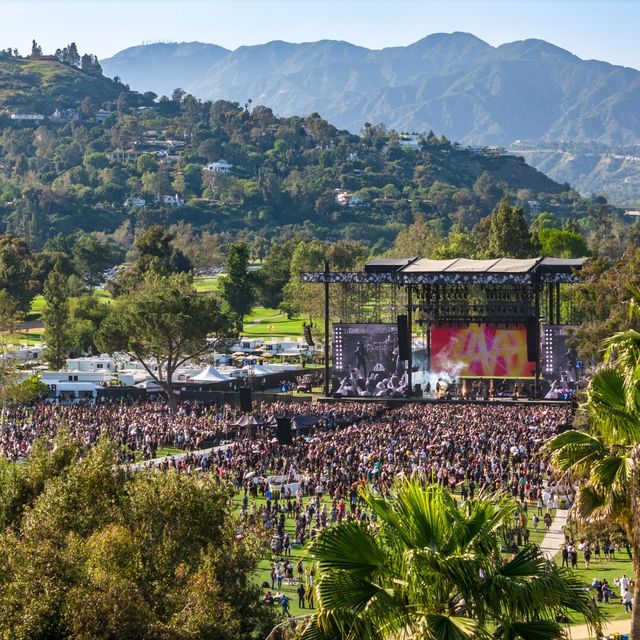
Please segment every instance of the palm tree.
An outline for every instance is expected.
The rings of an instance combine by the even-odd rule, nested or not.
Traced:
[[[563,637],[562,623],[572,611],[580,614],[598,631],[603,616],[580,581],[570,571],[558,568],[553,561],[547,560],[537,546],[527,546],[508,560],[504,560],[500,549],[505,527],[513,523],[515,504],[508,498],[494,499],[483,497],[457,504],[453,497],[439,485],[422,486],[416,481],[405,481],[397,486],[389,499],[377,497],[365,489],[363,496],[374,517],[375,529],[356,522],[339,524],[320,532],[310,547],[310,554],[317,564],[319,576],[315,587],[318,607],[302,634],[302,640],[325,640],[343,638],[370,640],[396,639],[465,640],[469,638],[482,638],[538,640]]]
[[[547,446],[553,453],[552,461],[558,469],[568,472],[578,483],[578,491],[573,511],[576,521],[591,524],[617,523],[622,526],[632,546],[635,578],[640,576],[640,332],[631,329],[616,334],[605,341],[605,358],[591,380],[583,408],[589,419],[589,432],[569,431],[555,437]],[[640,602],[633,610],[631,633],[631,640],[640,640]],[[634,297],[629,307],[630,319],[635,322],[640,321],[640,291],[633,291]]]

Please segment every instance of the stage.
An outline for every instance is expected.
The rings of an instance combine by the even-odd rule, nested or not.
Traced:
[[[589,258],[569,259],[551,258],[470,260],[465,258],[438,260],[419,258],[397,258],[369,260],[361,272],[332,272],[326,262],[324,271],[300,274],[302,282],[323,284],[325,305],[324,330],[325,396],[340,396],[346,398],[416,396],[457,386],[459,395],[471,395],[479,402],[498,394],[541,398],[550,392],[558,397],[574,394],[581,365],[566,347],[566,325],[572,322],[572,306],[563,303],[563,286],[580,281],[579,270]]]

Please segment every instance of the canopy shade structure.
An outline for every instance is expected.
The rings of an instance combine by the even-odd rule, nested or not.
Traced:
[[[301,275],[303,282],[320,283],[405,284],[485,284],[489,285],[502,284],[571,283],[579,280],[577,272],[589,258],[568,259],[547,257],[543,258],[517,259],[505,257],[496,259],[480,260],[458,258],[443,260],[436,260],[423,258],[387,259],[377,259],[367,262],[363,272],[308,272]]]
[[[270,375],[274,372],[272,370],[258,364],[254,365],[246,365],[242,368],[247,371],[251,374],[258,377],[263,376]]]
[[[232,379],[219,371],[211,365],[209,365],[198,374],[189,379],[193,381],[204,382],[224,382]]]

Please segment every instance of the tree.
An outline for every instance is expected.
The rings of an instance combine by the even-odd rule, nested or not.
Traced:
[[[40,58],[42,55],[42,47],[37,43],[35,39],[33,41],[32,39],[31,57],[34,58]]]
[[[37,288],[37,283],[34,278],[34,262],[32,253],[24,240],[10,235],[0,235],[0,289],[6,291],[16,302],[20,311],[27,312]]]
[[[43,338],[45,343],[45,355],[52,369],[60,370],[65,364],[68,351],[71,345],[69,329],[69,295],[67,279],[62,270],[61,263],[57,263],[45,282],[43,295],[45,304],[42,314],[42,319],[45,329]]]
[[[599,630],[603,617],[579,578],[567,569],[560,569],[535,546],[526,546],[508,560],[502,561],[500,550],[504,530],[512,521],[516,506],[511,500],[486,497],[465,501],[459,507],[447,490],[437,484],[423,487],[419,481],[407,481],[397,486],[391,499],[377,497],[370,491],[364,491],[363,496],[370,510],[377,518],[378,533],[358,522],[344,523],[321,531],[311,544],[310,553],[320,571],[315,588],[319,605],[302,635],[302,639],[345,638],[374,640],[395,638],[444,640],[453,639],[462,640],[480,637],[502,639],[564,638],[565,631],[558,621],[572,612],[583,614],[590,625]]]
[[[266,543],[263,531],[250,524],[242,524],[233,514],[227,487],[212,474],[194,475],[140,471],[135,474],[118,473],[119,450],[107,441],[90,450],[73,443],[64,432],[52,443],[38,443],[26,466],[0,462],[0,499],[8,508],[0,532],[0,551],[3,561],[0,571],[0,636],[6,638],[44,640],[51,637],[60,640],[130,640],[138,637],[159,640],[237,640],[254,637],[264,638],[273,624],[274,614],[260,602],[260,589],[250,578],[260,558],[260,546]],[[242,526],[245,536],[237,536],[238,526]]]
[[[259,304],[269,308],[278,308],[283,300],[283,290],[290,277],[290,269],[292,256],[296,245],[294,239],[284,243],[276,243],[272,245],[262,264],[259,274],[257,286]]]
[[[246,243],[241,242],[229,245],[226,261],[226,275],[220,279],[220,290],[222,298],[227,304],[231,313],[235,316],[236,328],[238,332],[242,331],[244,317],[250,313],[255,295],[255,278],[249,269],[250,263],[250,256],[249,249]]]
[[[73,261],[76,271],[83,276],[88,284],[94,286],[100,284],[104,281],[104,272],[114,265],[122,255],[117,249],[114,242],[98,239],[95,234],[80,233],[75,239],[72,250]]]
[[[573,297],[573,306],[581,315],[579,324],[575,330],[575,340],[579,355],[584,359],[600,356],[600,345],[607,336],[633,328],[634,324],[628,312],[633,290],[640,288],[640,250],[631,247],[621,258],[612,261],[599,257],[590,259],[581,269],[581,282],[571,286],[569,294]]]
[[[491,223],[489,237],[489,252],[493,258],[504,257],[525,258],[533,256],[533,247],[529,233],[523,209],[513,207],[505,196],[491,214]]]
[[[537,236],[540,243],[542,256],[547,256],[567,258],[574,258],[583,257],[588,254],[587,241],[581,233],[558,229],[548,228],[541,228],[538,232]]]
[[[6,290],[0,290],[0,389],[2,393],[3,404],[6,398],[7,392],[11,385],[15,383],[16,377],[16,372],[15,361],[11,358],[7,357],[7,351],[9,347],[10,335],[15,331],[22,314],[19,310],[16,301],[10,296]]]
[[[83,352],[94,353],[98,350],[94,340],[102,322],[108,314],[108,305],[104,304],[94,291],[69,299],[69,330],[73,347]]]
[[[200,357],[214,349],[216,341],[209,341],[209,336],[219,338],[229,334],[230,324],[228,316],[222,313],[220,304],[215,297],[198,295],[189,276],[185,274],[160,275],[150,272],[145,279],[136,289],[119,297],[109,308],[109,313],[101,325],[96,338],[96,344],[101,350],[109,353],[123,352],[142,364],[147,372],[166,392],[172,411],[176,410],[176,399],[174,391],[174,375],[177,369],[188,361]]]
[[[604,362],[597,369],[589,384],[586,403],[582,407],[589,419],[589,431],[568,431],[555,437],[547,446],[552,453],[553,464],[560,470],[569,473],[578,483],[579,488],[573,512],[578,520],[591,525],[608,525],[616,523],[622,526],[631,544],[635,576],[640,575],[640,326],[640,290],[635,288],[629,309],[630,317],[633,321],[633,328],[615,334],[604,342],[606,349]],[[633,606],[631,639],[640,640],[640,607]]]
[[[409,227],[399,233],[395,240],[393,248],[387,253],[391,257],[402,257],[406,258],[415,257],[423,257],[427,258],[432,257],[439,251],[442,243],[442,239],[429,223],[428,224],[422,216],[418,216],[415,222]]]
[[[143,273],[152,270],[162,274],[177,273],[185,273],[191,271],[192,265],[184,253],[174,247],[173,243],[175,235],[160,225],[153,225],[135,240],[135,248],[138,254],[135,264]]]

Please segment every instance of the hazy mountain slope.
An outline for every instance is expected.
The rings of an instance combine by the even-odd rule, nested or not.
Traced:
[[[387,126],[404,130],[430,130],[445,133],[448,137],[470,144],[508,144],[517,139],[590,141],[596,138],[610,144],[630,144],[640,141],[640,72],[602,62],[587,61],[542,40],[525,40],[494,47],[468,33],[433,34],[409,46],[371,50],[344,42],[327,40],[297,44],[276,41],[254,46],[243,46],[232,52],[200,43],[140,46],[125,51],[102,63],[107,74],[118,74],[134,88],[168,94],[177,85],[202,98],[222,98],[266,104],[282,115],[303,114],[318,111],[338,126],[357,132],[365,121],[384,122]]]
[[[158,43],[136,46],[123,50],[111,58],[101,62],[105,75],[111,77],[118,76],[133,89],[141,92],[153,91],[159,95],[170,95],[175,88],[188,86],[231,52],[214,44],[192,42],[190,43]]]
[[[640,148],[634,151],[584,152],[543,149],[528,150],[514,149],[513,152],[524,157],[527,162],[561,183],[569,183],[584,194],[605,193],[609,200],[620,206],[631,205],[637,206],[640,202]]]

